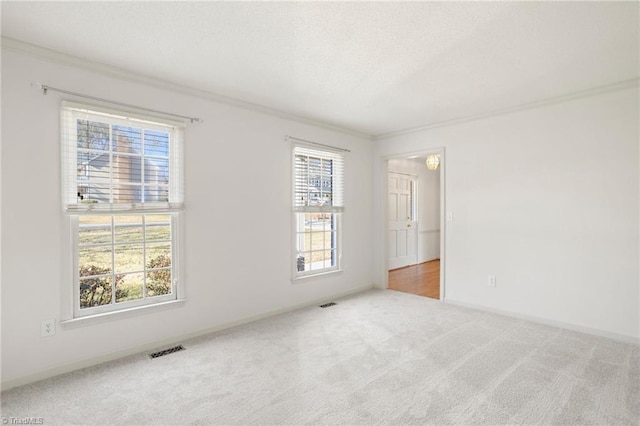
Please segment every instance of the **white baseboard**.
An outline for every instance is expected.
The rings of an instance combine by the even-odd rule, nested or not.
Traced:
[[[640,345],[640,337],[636,337],[583,326],[529,315],[521,314],[516,312],[488,307],[465,302],[445,297],[444,302],[450,304],[473,309],[488,312],[494,313],[547,325],[566,329],[620,341]]]
[[[90,358],[44,370],[14,379],[2,382],[1,387],[2,391],[32,383],[67,373],[129,356],[147,352],[183,342],[187,340],[259,320],[319,304],[325,302],[341,298],[372,289],[374,285],[366,285],[344,292],[288,307],[270,311],[231,322],[218,325],[197,331],[152,342]]]

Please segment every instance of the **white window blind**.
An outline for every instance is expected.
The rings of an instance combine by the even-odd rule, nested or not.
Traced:
[[[125,115],[107,109],[63,101],[61,125],[63,174],[63,205],[66,213],[77,214],[137,211],[150,211],[175,212],[183,209],[184,193],[183,189],[182,150],[183,127],[181,123],[151,118],[135,113]]]
[[[339,213],[344,210],[344,157],[343,153],[316,149],[304,146],[294,146],[294,162],[293,207],[295,212],[330,212]]]

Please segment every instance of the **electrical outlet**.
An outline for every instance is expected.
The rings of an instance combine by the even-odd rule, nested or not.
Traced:
[[[496,287],[496,277],[492,275],[489,275],[488,278],[488,286],[492,287]]]
[[[55,320],[53,319],[49,319],[47,320],[43,320],[41,324],[41,337],[45,337],[55,335],[56,330],[55,329]]]

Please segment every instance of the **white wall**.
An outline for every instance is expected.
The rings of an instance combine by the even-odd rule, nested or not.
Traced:
[[[440,258],[440,169],[433,171],[428,170],[424,162],[413,159],[390,159],[388,165],[388,171],[413,175],[417,177],[417,207],[418,215],[417,219],[418,225],[418,263]]]
[[[86,70],[38,59],[21,53],[2,50],[2,384],[14,384],[50,369],[62,370],[82,362],[136,348],[148,343],[164,341],[263,314],[323,300],[372,285],[371,255],[372,237],[372,146],[370,140],[324,128],[243,109],[131,81],[120,80]],[[56,336],[40,338],[40,320],[61,317],[61,288],[71,284],[62,281],[63,255],[68,237],[61,229],[65,223],[60,200],[59,107],[62,96],[52,92],[45,96],[30,86],[32,81],[134,105],[203,118],[204,122],[186,128],[186,199],[184,260],[187,302],[180,307],[71,328],[58,327]],[[291,284],[291,215],[290,208],[291,162],[290,145],[284,141],[285,134],[352,150],[346,160],[346,211],[344,215],[344,272]]]
[[[446,224],[446,300],[527,316],[635,339],[640,338],[639,297],[639,120],[638,91],[637,87],[465,123],[439,127],[376,141],[374,185],[382,189],[383,159],[388,156],[445,146],[446,211],[454,214],[454,221]],[[376,283],[382,283],[384,236],[381,232],[376,245]],[[382,191],[377,189],[374,202],[378,213],[382,208]],[[497,276],[497,288],[487,287],[488,274]],[[383,229],[382,217],[377,213],[375,220],[377,229]]]

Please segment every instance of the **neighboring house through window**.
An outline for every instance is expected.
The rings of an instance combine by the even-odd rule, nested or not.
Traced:
[[[294,161],[293,168],[294,181],[293,188],[293,207],[295,219],[295,244],[294,279],[333,271],[341,270],[341,239],[342,215],[344,207],[343,192],[344,159],[342,152],[327,150],[301,145],[294,145],[293,150]]]
[[[164,302],[177,299],[179,269],[177,238],[183,202],[182,127],[180,123],[146,117],[135,113],[109,110],[64,101],[62,108],[63,204],[70,221],[72,233],[73,293],[73,316],[80,317]]]

